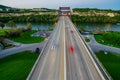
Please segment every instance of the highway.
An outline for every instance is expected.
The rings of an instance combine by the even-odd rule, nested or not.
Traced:
[[[102,73],[95,62],[85,44],[79,35],[80,35],[69,18],[66,16],[61,16],[59,19],[57,26],[52,33],[49,38],[47,43],[38,59],[35,64],[27,79],[28,80],[106,80]]]
[[[61,17],[58,22],[58,24],[56,28],[55,28],[53,32],[50,36],[47,44],[44,50],[42,55],[38,57],[40,57],[40,59],[37,64],[33,72],[31,78],[30,76],[30,80],[64,80],[64,61],[65,63],[64,58],[64,50],[65,52],[64,46],[65,42],[64,38],[65,40],[64,35],[65,35],[64,30],[64,24],[63,24],[64,22],[62,17]]]

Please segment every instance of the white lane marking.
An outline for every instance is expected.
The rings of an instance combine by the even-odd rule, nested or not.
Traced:
[[[32,75],[35,70],[36,66],[37,66],[41,56],[42,56],[43,53],[46,46],[48,42],[48,40],[45,44],[45,45],[42,50],[40,55],[38,57],[33,67],[26,80],[30,80],[30,79]],[[53,33],[55,33],[57,29],[58,28],[54,29],[54,30],[50,36],[49,38],[49,40],[51,36],[52,38]],[[59,24],[59,23],[58,22],[58,24]]]
[[[37,79],[38,80],[39,80],[41,75],[43,71],[43,69],[47,60],[48,54],[47,54],[45,59],[42,65],[41,70]],[[54,38],[57,32],[57,31],[59,28],[57,26],[56,31],[52,37],[53,38]],[[50,46],[51,47],[52,44],[54,39],[52,39]],[[50,48],[49,48],[48,52],[50,52]]]
[[[64,23],[65,19],[64,19],[63,23],[64,25],[64,80],[67,80],[67,78],[66,75],[67,77],[66,72],[66,51],[65,38],[65,21]]]
[[[89,56],[93,63],[96,68],[96,69],[101,77],[103,79],[101,80],[105,80],[105,79],[102,74],[95,62],[91,56],[90,53],[86,47],[84,43],[81,39],[77,32],[77,31],[73,25],[73,28],[76,32],[79,38],[84,46],[84,47],[88,53]],[[71,22],[71,24],[72,24],[72,23]],[[88,66],[88,68],[89,68],[89,67]]]
[[[92,80],[94,80],[89,68],[87,63],[85,62],[87,62],[85,58],[84,60],[89,72],[90,72],[90,77],[91,75]],[[69,24],[71,24],[72,25],[72,24],[68,18]],[[70,27],[73,28],[72,26]],[[77,37],[75,34],[74,35]],[[75,29],[75,31],[76,31],[76,30]],[[78,41],[78,40],[77,39],[77,41]],[[78,46],[79,46],[79,45],[78,44]],[[84,56],[83,55],[83,57],[84,57]]]
[[[88,69],[89,73],[90,71],[90,75],[92,79],[93,80],[94,80],[94,79],[89,67],[85,58],[83,55],[82,53],[82,55],[83,57],[86,65]],[[76,30],[72,27],[75,31],[76,31]],[[73,34],[76,36],[77,38],[77,35]],[[82,41],[80,37],[81,43]],[[71,22],[71,24],[72,24],[72,23]],[[76,33],[77,33],[78,32],[76,32]],[[78,37],[79,37],[80,36],[78,36]],[[78,41],[78,40],[77,39],[77,41]],[[79,45],[78,44],[78,46],[79,46]]]
[[[76,53],[74,54],[74,58],[77,60],[75,61],[77,66],[82,67],[78,65],[80,65],[78,57]],[[78,72],[80,76],[79,75],[80,78],[79,79],[83,80],[82,73],[81,75],[81,70],[82,69],[78,68]],[[72,25],[71,27],[69,23],[69,25],[70,27],[69,32],[71,32],[72,28]],[[73,41],[75,40],[71,37],[72,41]],[[71,36],[72,36],[73,33],[70,33]],[[69,19],[68,20],[69,22]]]
[[[51,72],[51,74],[48,75],[49,77],[46,79],[49,80],[50,79],[51,80],[52,77],[51,75],[53,75],[54,76],[54,74],[53,74],[54,72],[51,70],[54,69],[52,66],[54,66],[55,60],[56,58],[54,60],[52,59],[52,61],[51,62],[53,62],[50,64],[51,66],[50,66],[50,69],[49,72]],[[56,45],[60,39],[59,38],[60,38],[60,31],[61,31],[61,26],[60,26],[61,24],[60,23],[58,27],[60,27],[59,31],[58,31],[58,36],[56,37],[57,39],[56,40],[57,43],[54,43],[54,45]],[[55,52],[53,52],[55,55],[58,55]],[[52,47],[54,46],[52,45]],[[53,55],[52,53],[51,55]],[[54,48],[55,49],[55,48]],[[53,72],[53,73],[52,72]]]
[[[90,78],[91,76],[92,80],[94,80],[94,79],[89,67],[85,58],[85,55],[84,57],[82,53],[82,56],[85,62],[86,67],[87,65],[86,69],[87,67],[89,74],[90,72]],[[75,36],[77,37],[76,34]],[[78,41],[78,40],[77,39],[77,41]],[[79,45],[78,44],[78,46],[79,46]]]

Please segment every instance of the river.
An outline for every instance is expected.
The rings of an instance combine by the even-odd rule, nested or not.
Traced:
[[[76,25],[77,24],[75,24],[79,30],[80,29],[87,31],[95,31],[97,29],[98,30],[99,29],[101,31],[119,31],[120,33],[120,25],[114,24],[105,24],[91,23],[80,23]],[[32,23],[32,29],[35,30],[44,30],[53,29],[54,27],[55,26],[51,23]],[[26,23],[17,23],[16,26],[20,28],[26,28]],[[8,28],[8,26],[5,27]]]

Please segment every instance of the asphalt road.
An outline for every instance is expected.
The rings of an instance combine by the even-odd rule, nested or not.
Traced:
[[[33,72],[29,79],[30,80],[64,80],[64,65],[63,65],[65,61],[64,60],[64,50],[65,52],[64,45],[65,43],[64,38],[65,40],[64,35],[65,35],[64,32],[64,23],[63,18],[62,16],[59,20],[58,24],[54,31],[53,32],[50,36],[47,44],[44,50],[42,55],[38,57],[40,58],[37,64],[36,63],[36,67],[35,67]]]
[[[27,45],[22,44],[22,45],[18,47],[14,47],[9,49],[1,50],[0,53],[0,58],[4,58],[4,57],[18,53],[24,51],[28,50],[33,51],[37,50],[35,49],[37,48],[41,49],[44,45],[46,42],[45,40],[44,42],[31,44],[25,44]]]
[[[66,34],[66,38],[67,50],[66,49],[67,53],[67,66],[68,64],[67,69],[67,80],[103,80],[101,76],[95,66],[93,61],[92,60],[90,56],[90,54],[82,40],[78,33],[74,27],[73,23],[69,20],[71,19],[66,18],[65,22],[66,24],[66,30],[65,28],[66,32],[65,30]],[[72,51],[71,53],[70,47],[71,45],[74,49],[73,53]]]
[[[90,47],[91,47],[94,52],[104,51],[108,52],[112,52],[115,53],[120,54],[120,48],[113,47],[104,45],[99,43],[95,40],[94,35],[86,35],[89,36],[90,40],[90,42],[88,43]]]
[[[53,32],[50,36],[45,48],[44,49],[42,53],[42,55],[40,55],[36,63],[28,77],[27,80],[105,80],[101,72],[98,68],[96,64],[88,50],[85,45],[78,33],[76,29],[73,24],[67,16],[61,16],[59,19],[57,27],[55,28]]]

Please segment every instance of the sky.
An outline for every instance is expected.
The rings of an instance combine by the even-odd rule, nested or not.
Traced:
[[[103,9],[107,9],[120,10],[120,0],[0,0],[0,4],[2,5],[6,5],[11,7],[20,8],[44,8],[42,7],[47,8],[57,9],[61,6],[63,6],[68,7],[68,6],[72,8],[94,8]]]

